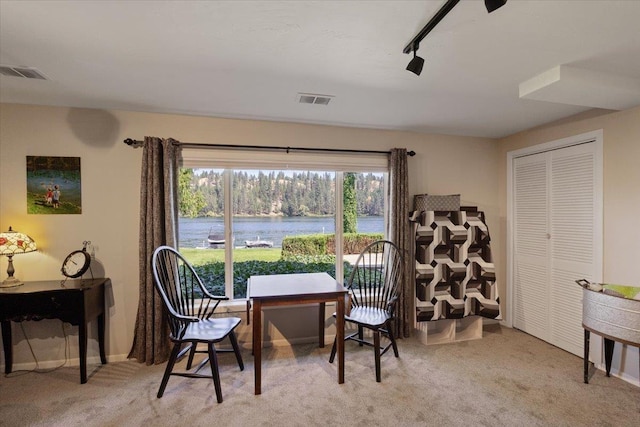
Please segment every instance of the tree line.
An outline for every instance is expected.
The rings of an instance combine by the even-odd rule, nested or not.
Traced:
[[[232,199],[234,215],[258,216],[263,215],[301,216],[332,215],[335,211],[335,174],[328,172],[311,172],[257,171],[259,172],[233,171]],[[218,170],[182,168],[180,172],[179,181],[179,215],[185,217],[222,216],[224,212],[224,195],[223,172]],[[346,173],[344,181],[345,207],[355,195],[355,208],[357,216],[384,215],[384,179],[381,174],[365,173]]]

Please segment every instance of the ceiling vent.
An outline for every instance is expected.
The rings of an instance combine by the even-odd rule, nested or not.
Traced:
[[[334,97],[330,95],[311,94],[307,93],[298,93],[298,102],[304,104],[328,105],[331,100]]]
[[[28,67],[10,66],[0,65],[0,75],[7,76],[34,79],[49,80],[40,71],[34,68]]]

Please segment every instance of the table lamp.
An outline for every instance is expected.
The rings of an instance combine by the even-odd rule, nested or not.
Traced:
[[[8,231],[0,233],[0,255],[4,255],[8,257],[7,279],[0,283],[0,288],[19,286],[24,283],[14,277],[14,269],[12,259],[13,255],[36,251],[37,249],[36,243],[28,235],[15,231],[14,232],[10,226]]]

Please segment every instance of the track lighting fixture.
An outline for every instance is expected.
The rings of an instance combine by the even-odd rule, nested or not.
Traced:
[[[416,50],[421,40],[425,38],[428,33],[435,28],[438,23],[458,4],[460,0],[448,0],[442,7],[429,21],[423,28],[403,50],[403,53],[409,53]]]
[[[485,5],[488,12],[489,13],[490,13],[505,5],[507,1],[508,0],[485,0]]]
[[[406,68],[406,70],[410,71],[415,74],[419,76],[422,70],[424,63],[424,59],[416,55],[417,47],[413,49],[413,54],[414,54],[413,58],[409,63]]]
[[[411,60],[406,69],[420,76],[424,64],[424,60],[416,55],[419,43],[424,39],[429,32],[433,30],[436,26],[461,0],[447,0],[445,4],[436,13],[416,36],[407,44],[403,50],[403,53],[407,54],[413,51],[414,55],[413,59]],[[508,0],[485,0],[485,4],[488,14],[505,5]]]

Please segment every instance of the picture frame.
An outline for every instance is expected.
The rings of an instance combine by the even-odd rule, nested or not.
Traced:
[[[81,157],[30,156],[26,156],[27,214],[82,214],[81,168]]]

